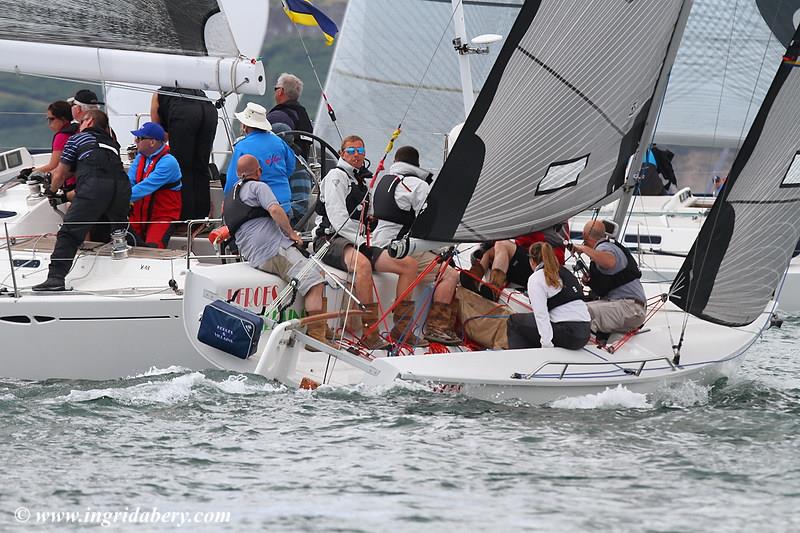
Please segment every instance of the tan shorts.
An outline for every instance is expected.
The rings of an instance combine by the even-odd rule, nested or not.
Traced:
[[[298,292],[303,295],[306,295],[308,291],[316,285],[323,283],[324,279],[317,266],[315,265],[305,271],[302,277],[299,277],[300,272],[311,260],[306,258],[297,248],[292,246],[278,250],[278,254],[268,260],[258,267],[259,270],[279,276],[284,281],[288,283],[294,278],[299,279]]]

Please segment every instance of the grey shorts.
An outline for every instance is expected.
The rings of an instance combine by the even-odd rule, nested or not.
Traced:
[[[310,268],[304,273],[302,277],[299,277],[300,272],[310,261],[298,250],[293,246],[279,250],[278,254],[268,260],[258,267],[259,270],[279,276],[284,281],[288,283],[294,278],[299,279],[298,292],[303,295],[306,295],[308,291],[316,285],[323,283],[324,279],[316,265]]]
[[[339,236],[331,238],[330,246],[325,254],[322,258],[322,262],[330,266],[347,272],[348,270],[344,260],[344,254],[347,247],[354,245],[347,239]],[[317,237],[314,242],[314,248],[315,252],[319,250],[327,239],[324,237]]]

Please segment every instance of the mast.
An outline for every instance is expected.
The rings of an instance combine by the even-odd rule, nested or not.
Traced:
[[[617,226],[617,237],[623,226],[624,219],[628,213],[636,183],[636,178],[640,171],[644,153],[649,147],[655,127],[656,121],[666,90],[670,71],[674,62],[692,6],[694,0],[684,0],[673,34],[655,90],[653,94],[653,99],[638,147],[633,157],[622,192],[613,219]]]
[[[452,0],[454,28],[455,37],[453,43],[458,53],[459,66],[462,88],[463,102],[465,113],[465,117],[468,116],[474,103],[473,87],[470,63],[468,55],[469,51],[464,18],[463,4],[461,0]]]

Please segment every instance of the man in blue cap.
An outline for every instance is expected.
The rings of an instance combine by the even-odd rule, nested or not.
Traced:
[[[161,125],[147,121],[140,129],[130,132],[134,135],[138,153],[128,171],[128,177],[132,187],[131,197],[132,207],[130,218],[131,228],[137,238],[137,244],[143,244],[150,247],[165,248],[174,230],[174,222],[180,220],[182,202],[181,189],[181,171],[177,159],[169,153],[169,147],[164,143],[165,132]]]

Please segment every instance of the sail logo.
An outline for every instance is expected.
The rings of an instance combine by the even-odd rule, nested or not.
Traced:
[[[278,298],[278,285],[266,285],[264,286],[233,288],[228,288],[227,293],[227,300],[235,302],[236,304],[246,308],[260,308],[270,304]],[[235,298],[231,300],[237,291],[239,291]]]
[[[264,162],[267,166],[271,166],[274,162],[276,164],[279,162],[283,159],[280,155],[277,154],[270,157],[264,158]]]

